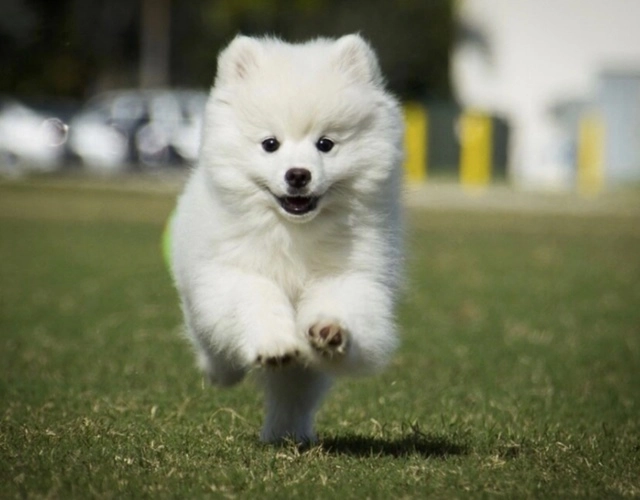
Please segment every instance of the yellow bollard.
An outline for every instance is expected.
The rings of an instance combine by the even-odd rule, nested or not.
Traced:
[[[582,117],[579,123],[577,151],[577,186],[579,194],[588,195],[596,195],[601,191],[604,185],[603,159],[604,147],[604,126],[601,117],[596,113],[589,113]]]
[[[490,183],[492,174],[492,122],[490,117],[478,112],[465,112],[460,119],[460,182],[465,187],[481,187],[486,186]]]
[[[405,105],[404,109],[405,119],[405,150],[406,154],[404,166],[405,174],[405,179],[410,182],[424,182],[427,177],[427,143],[428,121],[427,113],[422,105],[415,103],[410,103]]]

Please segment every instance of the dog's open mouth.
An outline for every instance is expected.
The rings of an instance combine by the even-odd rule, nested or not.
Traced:
[[[313,211],[317,208],[318,201],[319,197],[309,196],[285,196],[279,197],[277,199],[283,209],[287,212],[293,215],[303,215]]]

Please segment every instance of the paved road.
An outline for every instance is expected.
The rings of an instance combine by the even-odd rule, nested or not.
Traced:
[[[519,190],[506,186],[492,186],[484,189],[468,190],[457,184],[435,183],[417,185],[408,185],[405,190],[405,198],[408,206],[433,210],[490,211],[508,211],[557,214],[615,214],[640,216],[640,189],[634,188],[610,191],[594,196],[582,196],[575,193],[559,192],[544,192]]]

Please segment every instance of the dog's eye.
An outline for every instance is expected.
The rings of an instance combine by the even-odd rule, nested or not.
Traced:
[[[316,148],[321,152],[325,153],[331,151],[334,146],[334,142],[330,139],[326,137],[321,137],[317,142],[316,144]]]
[[[273,136],[262,141],[261,145],[262,145],[263,150],[269,153],[270,153],[274,152],[278,150],[280,145],[279,141],[275,138]]]

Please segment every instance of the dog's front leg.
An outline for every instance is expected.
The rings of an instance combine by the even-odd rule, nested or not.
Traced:
[[[295,327],[294,309],[286,295],[276,284],[264,277],[234,269],[211,265],[199,269],[198,276],[191,280],[191,285],[182,295],[188,331],[198,351],[202,367],[213,383],[230,385],[240,380],[248,370],[255,366],[275,367],[309,357],[310,347],[305,337],[299,334]]]
[[[361,273],[323,279],[316,282],[305,292],[298,305],[297,326],[299,333],[306,336],[315,353],[314,360],[319,368],[338,374],[357,374],[375,371],[387,363],[397,344],[393,313],[392,290],[373,278]]]

